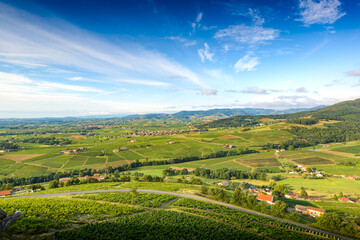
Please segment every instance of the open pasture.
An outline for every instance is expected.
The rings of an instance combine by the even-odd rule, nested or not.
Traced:
[[[292,160],[295,162],[299,164],[306,165],[323,165],[334,164],[334,162],[327,159],[322,158],[318,157],[310,157],[308,158]]]
[[[360,154],[360,144],[355,144],[357,145],[347,145],[337,146],[330,149],[328,150],[332,151],[348,153],[355,154]]]
[[[5,155],[0,155],[0,158],[4,158],[9,159],[15,161],[22,161],[30,159],[41,156],[45,155],[43,154],[7,154]]]

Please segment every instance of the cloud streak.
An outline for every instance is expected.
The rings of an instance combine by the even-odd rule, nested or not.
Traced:
[[[220,30],[215,34],[215,38],[222,39],[232,40],[239,43],[246,44],[260,44],[269,41],[274,40],[279,37],[280,31],[276,29],[270,28],[265,28],[261,26],[249,26],[243,24],[239,25],[232,25],[225,29]]]
[[[249,51],[246,55],[241,58],[234,64],[234,68],[235,72],[250,71],[256,70],[255,69],[255,68],[260,62],[258,58],[258,57],[255,56],[253,52]]]
[[[189,83],[204,87],[204,83],[195,72],[168,58],[162,54],[144,49],[138,45],[125,42],[111,43],[107,40],[82,30],[70,24],[57,20],[50,22],[43,19],[0,3],[0,57],[1,61],[15,64],[18,62],[36,67],[46,68],[50,65],[60,66],[65,68],[85,70],[94,73],[100,74],[109,78],[129,78],[140,77],[144,79],[158,79],[166,81],[175,77]]]

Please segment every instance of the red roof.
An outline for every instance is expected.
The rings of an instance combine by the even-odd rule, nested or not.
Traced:
[[[347,202],[351,200],[350,199],[345,197],[341,197],[340,199],[339,197],[339,201],[343,202]]]
[[[272,195],[260,194],[259,194],[257,198],[259,200],[267,201],[272,202],[273,200],[273,196]]]
[[[5,191],[0,191],[0,196],[4,196],[11,195],[12,190],[3,190]]]

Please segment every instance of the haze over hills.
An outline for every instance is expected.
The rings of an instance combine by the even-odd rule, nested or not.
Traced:
[[[104,119],[109,119],[120,118],[126,121],[162,121],[185,122],[194,122],[208,120],[214,120],[226,118],[234,116],[247,116],[264,115],[268,115],[287,114],[313,110],[318,109],[325,107],[326,106],[322,105],[311,108],[297,108],[291,109],[279,110],[260,108],[230,108],[212,109],[206,110],[186,111],[182,111],[171,114],[163,113],[155,113],[140,115],[142,114],[134,115],[115,114],[103,115],[93,115],[78,117],[73,117],[53,118],[49,117],[45,118],[30,118],[26,119],[20,118],[6,118],[1,120],[12,121],[10,120],[19,121],[33,120],[58,121],[77,121],[81,120]]]

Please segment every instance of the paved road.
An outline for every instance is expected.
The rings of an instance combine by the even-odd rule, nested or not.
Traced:
[[[261,213],[229,204],[209,199],[199,196],[191,194],[184,194],[172,192],[163,191],[147,189],[138,189],[137,192],[149,193],[153,193],[166,194],[181,197],[190,198],[207,202],[224,206],[249,213],[258,215],[288,223],[301,227],[320,232],[344,239],[352,240],[352,239],[318,229],[297,223],[278,218]],[[9,197],[5,199],[31,198],[44,198],[64,196],[68,195],[81,194],[97,193],[116,192],[130,192],[130,189],[115,189],[111,190],[91,190],[87,191],[67,192],[61,193],[41,194],[31,195],[19,196]]]

